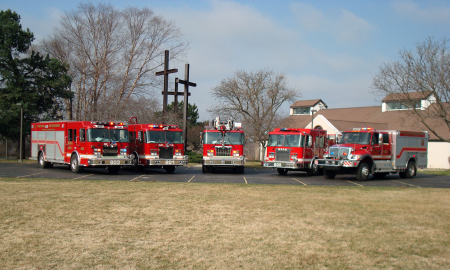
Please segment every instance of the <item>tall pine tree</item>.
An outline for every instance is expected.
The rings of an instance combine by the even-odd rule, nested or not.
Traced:
[[[25,137],[26,135],[30,134],[31,122],[38,121],[44,118],[56,119],[63,117],[60,113],[63,105],[62,99],[70,99],[73,95],[68,89],[71,83],[71,77],[67,75],[68,67],[56,59],[44,56],[34,51],[30,51],[31,44],[34,39],[34,35],[29,29],[23,30],[20,21],[20,17],[17,13],[10,10],[0,11],[0,127],[0,135],[11,140],[18,140],[20,132],[20,107],[18,103],[22,104],[24,112],[23,127]]]

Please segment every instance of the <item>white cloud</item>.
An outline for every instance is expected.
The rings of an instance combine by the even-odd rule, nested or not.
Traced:
[[[415,3],[409,0],[404,1],[396,1],[391,4],[395,12],[399,15],[416,21],[427,22],[442,23],[446,23],[450,22],[450,8],[446,7],[438,7],[434,6],[434,7],[421,8]]]

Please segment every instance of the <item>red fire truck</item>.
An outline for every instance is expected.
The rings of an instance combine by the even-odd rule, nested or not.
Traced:
[[[202,171],[203,173],[207,172],[211,172],[220,167],[234,167],[234,171],[238,173],[244,173],[244,165],[246,160],[244,153],[244,145],[246,140],[242,128],[241,123],[237,123],[234,119],[230,118],[227,121],[221,122],[219,116],[213,121],[213,125],[207,126],[201,135],[201,141],[203,148]]]
[[[265,152],[265,157],[262,166],[276,168],[280,175],[286,175],[290,171],[305,171],[311,176],[320,174],[320,171],[314,161],[322,157],[327,147],[327,134],[326,130],[312,129],[284,128],[278,128],[269,133],[269,137]]]
[[[374,130],[371,128],[355,128],[354,130],[343,132],[339,144],[331,146],[322,159],[316,161],[317,165],[324,170],[324,177],[328,179],[333,179],[336,174],[356,174],[358,180],[367,180],[370,174],[377,178],[383,178],[389,173],[393,174],[398,172],[401,178],[413,178],[416,174],[417,168],[426,168],[427,164],[428,136],[427,132],[400,131],[394,130]]]
[[[165,169],[167,173],[174,173],[176,166],[188,165],[188,156],[183,155],[185,147],[183,139],[182,130],[176,125],[154,124],[137,124],[137,117],[131,117],[128,127],[130,142],[130,150],[133,160],[133,167],[135,171],[138,171],[145,168],[161,168]]]
[[[65,164],[70,165],[71,170],[76,173],[80,172],[86,167],[106,167],[110,173],[118,173],[121,166],[132,166],[132,160],[128,153],[129,144],[128,133],[125,125],[120,122],[66,121],[54,121],[50,122],[40,122],[31,124],[31,133],[32,137],[31,146],[31,159],[37,159],[39,164],[43,168],[49,168],[56,164]]]

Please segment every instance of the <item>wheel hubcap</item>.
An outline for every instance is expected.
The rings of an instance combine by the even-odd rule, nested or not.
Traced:
[[[367,166],[366,168],[365,165],[362,169],[362,175],[365,179],[369,174],[369,170]]]

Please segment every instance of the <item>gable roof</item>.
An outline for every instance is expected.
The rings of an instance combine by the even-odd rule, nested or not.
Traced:
[[[292,108],[297,108],[312,107],[316,105],[317,103],[321,102],[327,107],[325,103],[320,99],[316,99],[312,100],[301,100],[297,101],[289,107]]]
[[[321,115],[324,117],[336,128],[341,131],[351,130],[352,128],[359,127],[371,127],[375,129],[392,130],[402,130],[415,131],[428,130],[425,126],[417,121],[417,117],[411,114],[412,112],[408,110],[390,111],[382,112],[381,106],[372,106],[370,107],[360,107],[342,108],[321,110],[313,115],[314,119],[317,115]],[[291,115],[282,121],[279,127],[305,128],[311,122],[312,116],[310,115]],[[447,139],[450,139],[450,134],[446,125],[442,125],[442,121],[430,119],[426,122],[436,130],[436,132]],[[437,136],[430,132],[429,131],[430,140],[438,140]]]
[[[432,93],[431,91],[424,91],[422,92],[418,92],[398,93],[392,93],[386,96],[382,101],[383,102],[395,102],[413,100],[423,100],[428,98]]]

